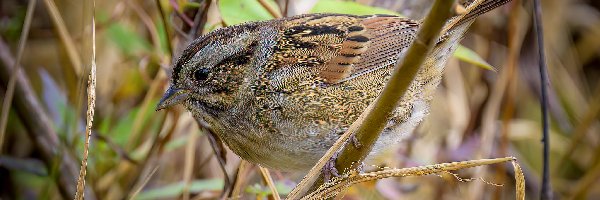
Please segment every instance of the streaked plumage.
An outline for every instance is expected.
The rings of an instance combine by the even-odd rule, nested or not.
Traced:
[[[253,22],[219,29],[197,39],[187,48],[174,66],[171,85],[159,105],[159,109],[182,102],[196,119],[207,122],[220,139],[237,154],[246,160],[272,168],[288,170],[304,170],[310,168],[377,96],[389,78],[395,64],[415,38],[420,22],[405,18],[387,15],[360,16],[336,14],[311,14],[260,22]],[[374,147],[375,151],[394,143],[411,133],[428,112],[430,100],[441,78],[445,62],[455,49],[459,41],[475,17],[505,3],[510,0],[483,0],[476,6],[467,7],[467,12],[449,20],[432,53],[428,58],[388,123],[381,137]]]

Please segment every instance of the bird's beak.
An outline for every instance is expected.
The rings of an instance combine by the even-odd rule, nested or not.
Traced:
[[[156,108],[156,111],[162,110],[172,106],[180,103],[188,98],[188,91],[186,90],[175,88],[174,86],[170,86],[168,90],[166,91],[164,95],[160,100]]]

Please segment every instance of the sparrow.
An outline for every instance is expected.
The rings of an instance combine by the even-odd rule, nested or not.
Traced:
[[[186,48],[173,66],[169,87],[157,106],[158,111],[181,103],[198,120],[209,125],[210,130],[235,153],[247,161],[270,168],[288,171],[305,171],[311,168],[339,137],[377,97],[390,77],[395,65],[402,57],[415,38],[422,22],[394,15],[374,15],[360,16],[344,14],[307,14],[290,17],[242,24],[218,29],[196,39]],[[511,0],[478,0],[474,2],[464,2],[465,12],[448,19],[435,45],[387,123],[371,154],[378,152],[388,146],[398,143],[408,136],[429,112],[430,103],[442,77],[446,60],[452,55],[466,31],[476,17],[506,3]]]

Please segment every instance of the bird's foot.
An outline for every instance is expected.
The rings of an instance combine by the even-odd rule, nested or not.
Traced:
[[[335,166],[336,162],[339,152],[336,152],[327,162],[323,168],[322,171],[325,182],[331,180],[332,176],[335,177],[340,177],[340,176],[336,167]]]
[[[356,149],[357,147],[357,149],[361,147],[362,145],[359,141],[355,135],[355,133],[352,133],[350,136],[350,141],[352,141],[352,145],[353,144]]]

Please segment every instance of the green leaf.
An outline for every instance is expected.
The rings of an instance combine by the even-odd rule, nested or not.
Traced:
[[[220,0],[218,2],[220,11],[222,18],[227,25],[233,25],[251,21],[261,21],[268,20],[273,18],[269,12],[256,0]]]
[[[201,4],[196,2],[185,2],[183,6],[183,7],[188,8],[200,8]]]
[[[280,195],[286,195],[290,193],[293,189],[293,186],[287,185],[281,182],[276,182],[275,185],[276,190],[277,190]]]
[[[107,31],[108,37],[113,43],[117,45],[117,47],[125,53],[131,55],[143,51],[148,51],[151,46],[148,41],[144,40],[141,36],[129,27],[121,23],[114,23],[109,26]]]
[[[353,2],[347,1],[323,0],[319,0],[310,12],[313,13],[336,13],[358,15],[383,14],[388,14],[401,16],[400,14],[393,11],[388,10],[380,8],[373,7]]]
[[[476,53],[470,49],[465,47],[461,45],[460,45],[454,53],[454,57],[455,57],[459,59],[468,63],[470,63],[482,68],[489,70],[496,71],[496,70],[493,66],[488,63]]]
[[[170,45],[169,41],[167,37],[165,27],[164,29],[163,23],[157,23],[157,26],[156,26],[160,44],[160,50],[162,54],[164,54],[168,53],[168,45]]]
[[[168,185],[157,188],[146,190],[141,193],[135,198],[139,200],[152,199],[174,199],[181,195],[183,191],[184,187],[184,182],[180,182]],[[224,184],[223,180],[219,179],[209,179],[207,180],[196,180],[191,183],[189,190],[190,193],[197,193],[208,190],[221,190]]]
[[[271,194],[271,192],[269,188],[265,186],[263,186],[257,183],[256,183],[253,185],[248,186],[245,190],[245,192],[255,195],[262,196],[266,196],[270,194]]]

